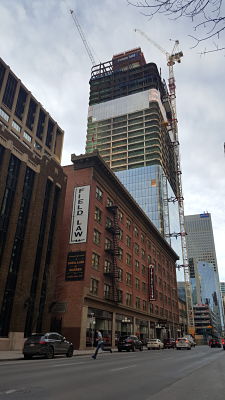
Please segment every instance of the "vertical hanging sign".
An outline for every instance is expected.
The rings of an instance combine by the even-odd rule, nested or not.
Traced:
[[[148,287],[149,301],[153,301],[156,300],[155,297],[155,286],[154,271],[154,267],[153,265],[149,265],[148,270]]]
[[[73,207],[72,214],[71,228],[70,237],[70,243],[82,243],[86,242],[87,236],[87,227],[89,208],[89,204],[90,186],[75,187],[74,191]]]

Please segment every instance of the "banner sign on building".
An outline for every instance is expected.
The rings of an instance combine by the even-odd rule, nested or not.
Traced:
[[[70,243],[82,243],[86,242],[87,234],[87,228],[89,208],[89,204],[90,186],[83,186],[81,187],[76,187],[74,190],[73,208],[72,213],[71,229],[70,238]]]
[[[148,289],[149,301],[153,301],[156,300],[155,295],[155,284],[154,271],[154,267],[153,265],[149,265],[148,270]]]
[[[85,259],[85,252],[81,251],[79,252],[72,252],[68,253],[66,271],[65,281],[79,281],[84,279]]]

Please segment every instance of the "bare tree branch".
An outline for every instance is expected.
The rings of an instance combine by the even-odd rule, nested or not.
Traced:
[[[173,20],[176,20],[183,17],[192,19],[193,25],[193,30],[199,32],[199,37],[197,37],[190,35],[197,43],[192,47],[198,46],[201,42],[206,41],[214,37],[218,39],[225,30],[225,16],[221,15],[223,0],[155,0],[133,1],[127,0],[128,5],[133,6],[141,10],[141,14],[151,19],[157,14],[163,14]],[[224,50],[222,46],[216,50],[209,50],[209,52]]]

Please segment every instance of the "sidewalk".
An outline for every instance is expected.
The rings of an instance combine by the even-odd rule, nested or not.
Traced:
[[[3,361],[17,360],[25,358],[23,356],[23,355],[22,351],[0,351],[0,362]],[[73,356],[80,356],[91,355],[94,353],[95,349],[89,349],[87,350],[74,350]],[[113,352],[117,350],[118,349],[112,349]],[[103,352],[111,354],[107,351],[108,352]]]

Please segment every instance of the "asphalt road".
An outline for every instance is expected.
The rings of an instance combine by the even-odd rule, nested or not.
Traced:
[[[156,351],[148,351],[129,353],[100,353],[95,361],[89,356],[78,356],[71,358],[57,357],[52,360],[40,359],[0,362],[0,400],[103,400],[175,400],[179,399],[186,400],[225,400],[225,352],[221,349],[212,349],[207,346],[198,346],[190,351],[183,350],[179,351],[171,349]]]

